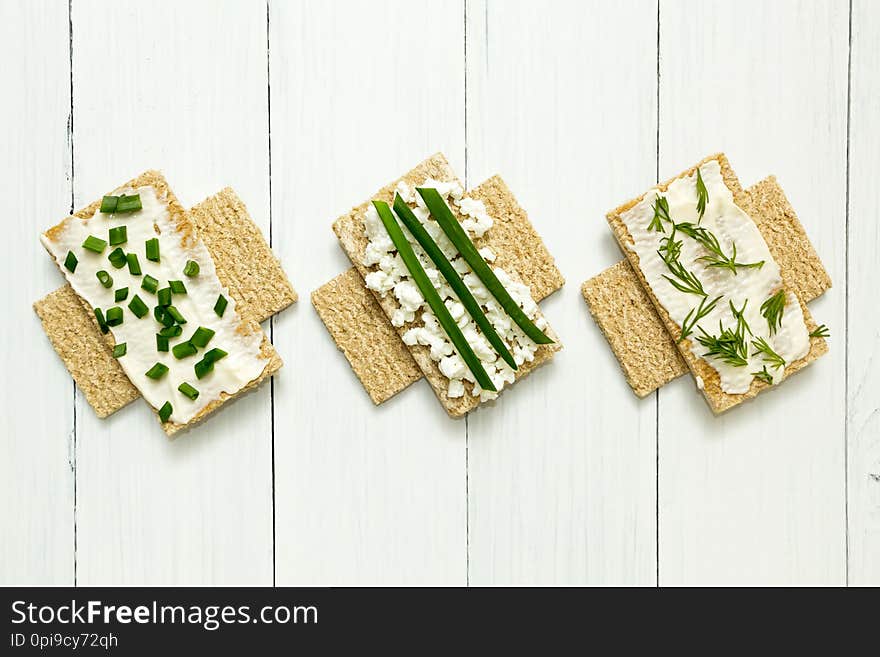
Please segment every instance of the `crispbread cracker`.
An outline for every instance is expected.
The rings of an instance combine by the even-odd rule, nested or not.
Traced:
[[[483,200],[490,215],[496,222],[483,239],[473,240],[477,247],[497,248],[495,265],[503,267],[514,279],[520,278],[530,283],[517,268],[518,263],[536,280],[538,289],[543,292],[564,282],[552,258],[528,221],[526,214],[518,205],[501,179],[496,176],[468,194],[471,198]],[[398,180],[403,180],[413,187],[421,184],[428,178],[444,181],[453,181],[457,178],[443,155],[438,153],[427,159],[412,170],[381,189],[367,201],[340,218],[333,225],[333,229],[358,272],[363,278],[369,271],[362,264],[363,254],[368,241],[364,233],[362,215],[372,200],[392,201]],[[467,391],[464,397],[450,399],[447,395],[448,379],[440,372],[437,363],[430,358],[430,351],[426,346],[416,345],[407,348],[449,414],[455,417],[464,415],[479,404],[479,397],[473,397]],[[549,327],[545,332],[557,342],[539,346],[533,361],[522,365],[517,372],[517,381],[549,358],[562,347],[556,336]],[[389,319],[394,310],[394,301],[389,297],[373,296]],[[372,399],[383,396],[367,387]],[[394,329],[401,337],[406,328]],[[526,247],[532,252],[526,259]],[[510,247],[511,253],[503,252]],[[471,387],[466,382],[466,391]]]
[[[721,391],[719,374],[704,359],[696,357],[690,350],[690,339],[675,344],[692,373],[702,381],[702,391],[713,412],[720,413],[756,395],[763,390],[772,386],[755,379],[746,393],[732,395]],[[681,329],[670,317],[665,308],[659,303],[639,267],[638,254],[626,247],[634,242],[621,216],[644,198],[644,194],[608,213],[607,219],[622,250],[631,263],[633,272],[638,278],[644,290],[651,300],[670,336],[677,336]],[[748,213],[751,209],[748,197],[741,187],[725,156],[720,153],[703,160],[696,165],[658,186],[661,191],[665,191],[671,182],[680,178],[693,175],[697,168],[714,159],[719,163],[723,180],[732,193],[734,202]],[[811,349],[804,358],[788,365],[785,369],[786,378],[828,351],[823,338],[811,338]],[[808,329],[814,329],[815,325],[803,301],[799,299]],[[784,286],[791,291],[785,279]]]
[[[626,379],[638,396],[642,397],[689,371],[687,366],[628,261],[623,260],[583,284],[582,293],[595,320],[606,337],[624,372]],[[787,287],[807,304],[831,287],[830,278],[776,178],[771,176],[745,190],[748,201],[744,209],[757,224],[780,268]]]
[[[34,305],[55,348],[64,360],[77,383],[98,372],[97,380],[115,381],[121,376],[136,390],[111,354],[112,367],[107,364],[106,356],[113,344],[113,334],[102,335],[88,305],[69,286],[65,286]],[[243,237],[249,241],[261,262],[260,267],[271,270],[273,264],[280,272],[280,266],[269,251],[270,262],[259,249],[269,252],[265,240],[254,241],[253,230],[258,232],[242,204],[228,188],[219,193],[220,200],[207,199],[214,209],[224,213],[223,220],[209,220],[207,212],[199,206],[199,216],[210,232],[243,229]],[[167,203],[168,211],[182,240],[198,239],[199,235],[196,225],[180,204],[159,171],[147,171],[119,188],[153,187],[158,197]],[[231,246],[226,238],[219,236],[207,247],[216,266],[218,277],[243,308],[248,308],[250,301],[248,293],[253,284],[245,284],[241,289],[234,285],[239,279],[229,273],[241,265],[224,261],[243,255]],[[264,333],[260,353],[268,361],[261,374],[234,395],[224,395],[207,405],[186,426],[165,421],[161,427],[169,436],[200,421],[227,401],[255,387],[281,367],[281,360]],[[101,386],[90,386],[90,393],[85,396],[102,418],[130,402],[131,391],[126,391],[120,396],[112,387],[106,390]],[[99,199],[45,232],[50,240],[70,220],[91,218],[102,204]],[[238,310],[242,320],[239,329],[247,334],[261,331],[256,312],[249,315]],[[60,304],[70,299],[70,295],[79,301],[80,316],[66,317],[57,313]],[[94,340],[104,342],[104,351],[92,349],[95,354],[93,360],[71,356],[82,352],[83,345],[94,344]],[[286,287],[291,293],[276,295],[275,302],[296,296],[282,272],[283,280],[276,283],[273,289],[280,291]],[[72,339],[70,345],[59,347],[61,341],[52,338],[52,334]],[[73,329],[68,331],[59,322]],[[231,277],[232,286],[225,283]]]

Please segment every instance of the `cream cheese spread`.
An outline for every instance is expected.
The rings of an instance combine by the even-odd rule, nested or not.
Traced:
[[[150,404],[158,410],[167,400],[174,408],[169,420],[184,425],[223,393],[233,394],[260,376],[268,362],[260,353],[263,332],[256,331],[246,335],[239,330],[241,319],[236,310],[235,301],[218,279],[214,262],[201,240],[188,240],[185,244],[173,224],[165,200],[158,197],[152,185],[135,189],[121,188],[113,194],[140,194],[142,209],[131,213],[113,214],[96,213],[88,219],[70,219],[52,239],[42,235],[42,242],[56,260],[73,288],[90,306],[104,310],[117,306],[123,309],[123,323],[109,328],[117,345],[125,342],[127,352],[117,360],[128,377]],[[170,339],[169,352],[157,352],[156,334],[164,327],[152,315],[158,296],[140,288],[145,274],[159,280],[158,288],[168,287],[168,280],[181,280],[186,288],[186,294],[173,294],[173,304],[186,320],[179,337]],[[119,246],[127,253],[136,253],[143,275],[132,275],[127,265],[117,269],[108,260],[108,255],[116,246],[108,245],[101,254],[82,248],[82,244],[89,235],[107,240],[110,228],[126,226],[127,241]],[[170,349],[176,344],[188,340],[198,327],[210,328],[215,334],[206,347],[193,356],[177,360]],[[220,348],[229,354],[214,365],[213,371],[198,380],[193,366],[211,348]],[[160,262],[154,262],[145,258],[145,241],[152,238],[159,238]],[[127,306],[137,294],[151,312],[139,319]],[[168,366],[168,372],[157,381],[144,374],[157,362]],[[200,392],[194,401],[177,390],[186,381]],[[190,259],[201,267],[197,276],[187,277],[182,271]],[[229,302],[221,318],[214,312],[214,305],[221,294]],[[95,275],[100,269],[112,276],[113,284],[105,288]],[[79,261],[72,273],[63,266],[69,250]],[[114,302],[115,290],[128,287],[127,299]]]
[[[762,314],[761,305],[783,287],[780,270],[756,224],[735,204],[732,193],[723,180],[720,164],[714,159],[700,166],[699,171],[709,197],[703,216],[698,211],[697,173],[671,182],[666,191],[652,190],[635,206],[620,215],[634,241],[626,247],[638,255],[639,266],[654,294],[680,328],[702,300],[700,296],[677,289],[665,276],[675,279],[661,253],[671,232],[671,223],[662,220],[663,231],[651,226],[658,197],[666,199],[670,219],[677,224],[689,223],[708,230],[715,236],[722,251],[729,257],[735,251],[735,262],[762,266],[737,267],[735,274],[730,268],[710,266],[704,258],[709,254],[702,243],[679,231],[674,239],[681,242],[678,260],[701,283],[707,302],[720,297],[714,307],[693,326],[689,348],[695,356],[705,359],[719,374],[723,391],[730,394],[746,393],[756,373],[766,371],[775,385],[784,377],[784,366],[774,366],[753,344],[761,339],[788,364],[803,358],[810,349],[809,335],[799,301],[792,293],[786,291],[780,326],[771,331],[768,321]],[[707,348],[696,339],[703,335],[719,336],[722,328],[736,330],[738,320],[730,305],[741,311],[748,328],[744,333],[747,351],[744,364],[735,365],[713,356],[706,356]]]

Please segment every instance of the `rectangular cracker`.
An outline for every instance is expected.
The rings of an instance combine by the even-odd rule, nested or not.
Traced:
[[[701,377],[703,394],[715,414],[720,413],[758,394],[771,386],[755,379],[745,394],[727,394],[721,390],[719,374],[703,359],[696,357],[690,350],[690,339],[676,344],[676,347],[694,376]],[[624,254],[629,259],[633,271],[655,308],[660,319],[670,336],[677,336],[681,329],[670,317],[665,308],[659,303],[639,267],[638,254],[626,247],[633,242],[621,215],[644,199],[644,194],[609,212],[607,219]],[[725,156],[720,153],[704,159],[696,165],[658,186],[661,191],[665,191],[670,183],[682,177],[693,175],[697,168],[712,160],[718,161],[724,182],[732,192],[734,202],[748,213],[752,210],[748,197],[741,187]],[[823,338],[811,338],[810,350],[804,358],[788,365],[785,369],[786,377],[798,371],[826,352],[828,347]],[[807,326],[812,331],[816,326],[803,301],[799,298]],[[791,291],[788,280],[784,279],[783,283],[787,290]]]
[[[241,316],[261,323],[294,302],[297,296],[281,266],[240,200],[231,188],[227,188],[190,209],[191,218],[214,261],[218,277],[234,299]],[[65,285],[33,304],[54,347],[97,415],[104,418],[120,409],[141,395],[124,373],[96,325],[92,313],[80,302],[71,305],[70,300],[80,300],[69,285]],[[248,271],[259,272],[259,277],[247,276]],[[55,342],[53,336],[63,335],[63,341]]]
[[[644,396],[687,372],[688,368],[627,259],[623,260],[583,284],[582,293],[595,320],[608,341],[621,366],[627,381],[638,396]],[[780,268],[787,287],[807,304],[831,287],[831,280],[776,178],[770,176],[745,191],[748,201],[745,210],[758,226]]]
[[[483,201],[496,223],[483,239],[474,240],[478,249],[488,245],[497,254],[495,265],[528,283],[536,300],[562,285],[564,280],[548,251],[528,220],[527,216],[501,179],[495,176],[467,194],[472,198]],[[427,159],[412,170],[381,189],[367,201],[340,218],[332,226],[342,246],[362,278],[369,272],[361,263],[367,242],[364,232],[362,215],[371,201],[377,199],[392,201],[397,180],[404,180],[412,186],[422,184],[427,177],[449,182],[457,178],[443,155],[438,153]],[[431,360],[428,347],[417,345],[407,349],[446,410],[453,417],[463,416],[479,404],[479,399],[467,394],[460,398],[450,398],[446,395],[448,380],[440,372],[437,363]],[[394,387],[389,388],[377,373],[361,366],[362,359],[358,358],[356,372],[373,400],[384,400],[389,392],[396,392]],[[550,359],[562,347],[556,335],[548,328],[547,333],[557,342],[539,347],[533,362],[522,365],[517,372],[517,380],[525,376],[536,367]],[[394,302],[389,298],[383,299],[374,293],[377,303],[389,319],[394,309]],[[350,351],[357,347],[346,341],[344,346],[337,341],[343,352]],[[402,336],[406,329],[393,329],[398,336]],[[330,330],[335,339],[341,334],[339,330]],[[356,300],[348,299],[345,303],[356,304]],[[407,380],[405,375],[398,382]]]

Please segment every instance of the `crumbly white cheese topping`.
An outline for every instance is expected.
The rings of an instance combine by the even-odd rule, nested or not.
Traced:
[[[800,304],[793,294],[787,293],[780,327],[771,334],[768,322],[761,314],[761,305],[783,286],[780,270],[756,224],[734,202],[733,195],[724,182],[719,162],[712,160],[699,168],[708,193],[708,203],[701,221],[697,209],[696,174],[673,181],[665,192],[653,189],[635,206],[621,215],[635,243],[626,246],[638,255],[640,268],[655,295],[675,323],[681,326],[690,312],[698,305],[700,297],[677,290],[665,277],[671,274],[660,254],[661,240],[669,235],[669,225],[665,223],[665,232],[648,229],[654,215],[653,206],[658,197],[666,197],[669,214],[676,223],[690,222],[706,228],[716,236],[724,253],[730,255],[736,246],[736,262],[747,263],[765,262],[760,268],[738,268],[735,275],[730,269],[710,267],[701,258],[708,254],[698,242],[683,234],[676,236],[682,243],[679,261],[700,280],[709,300],[722,296],[713,310],[698,322],[690,338],[690,349],[696,356],[704,359],[707,349],[695,339],[701,334],[698,327],[713,335],[720,334],[719,326],[733,329],[738,322],[730,308],[730,301],[738,309],[745,305],[744,317],[751,332],[745,339],[748,346],[747,364],[736,366],[711,357],[705,359],[720,375],[722,391],[731,394],[747,392],[756,372],[766,367],[775,384],[784,376],[784,367],[769,366],[761,354],[756,355],[751,341],[761,338],[789,364],[804,357],[810,349],[809,336]]]
[[[484,400],[497,398],[497,393],[482,390],[425,301],[396,250],[374,207],[370,205],[364,215],[365,233],[369,240],[362,263],[367,267],[377,267],[365,277],[367,287],[379,293],[383,298],[393,296],[397,306],[390,320],[395,327],[409,327],[402,339],[409,346],[418,344],[430,347],[430,355],[449,382],[447,394],[450,398],[462,397],[466,394],[465,381],[472,383],[471,394]],[[481,306],[487,318],[510,351],[518,366],[533,360],[538,347],[511,319],[471,269],[430,214],[421,197],[403,181],[397,184],[397,191],[410,207]],[[431,281],[498,391],[515,380],[515,372],[497,354],[439,271],[405,226],[400,225]],[[460,223],[472,239],[482,237],[494,224],[482,202],[465,196],[459,183],[426,179],[420,187],[435,188],[442,197],[464,217]],[[508,292],[538,328],[544,330],[548,323],[540,314],[527,285],[514,280],[501,267],[494,267],[493,271]],[[495,262],[495,254],[485,246],[478,251],[487,263]]]

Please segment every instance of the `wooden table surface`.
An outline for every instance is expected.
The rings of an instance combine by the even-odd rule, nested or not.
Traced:
[[[880,260],[880,184],[880,4],[872,0],[523,2],[510,0],[337,2],[122,2],[0,0],[0,175],[5,202],[0,419],[0,584],[821,584],[880,584]],[[45,338],[30,304],[63,282],[37,240],[40,231],[147,167],[162,169],[185,206],[231,184],[266,234],[302,298],[267,326],[286,365],[274,380],[179,440],[166,440],[144,402],[136,402],[107,420],[97,419]],[[556,258],[568,284],[541,305],[566,346],[554,362],[464,421],[449,420],[424,381],[377,409],[369,400],[310,305],[309,293],[349,265],[329,228],[333,219],[431,153],[442,150],[470,187],[497,172],[509,183]],[[834,287],[810,308],[831,330],[830,353],[780,389],[715,419],[686,376],[641,401],[631,393],[579,294],[580,283],[621,258],[603,217],[605,211],[719,149],[726,152],[745,186],[776,173],[831,275]]]

